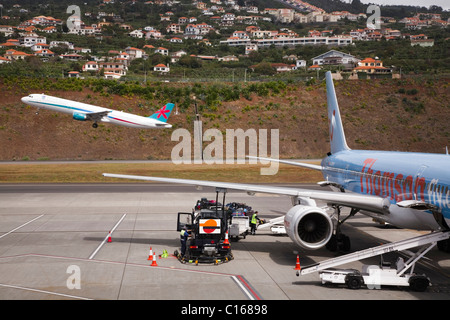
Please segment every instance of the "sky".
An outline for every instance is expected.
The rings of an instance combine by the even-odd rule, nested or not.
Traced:
[[[361,3],[367,4],[371,3],[383,5],[401,5],[422,6],[427,7],[427,8],[432,5],[436,5],[441,7],[445,10],[450,10],[450,1],[448,0],[433,0],[429,1],[419,0],[361,0]]]

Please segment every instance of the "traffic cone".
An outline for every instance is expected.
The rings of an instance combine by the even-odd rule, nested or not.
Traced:
[[[297,255],[297,259],[295,268],[293,269],[297,271],[296,274],[298,277],[301,269],[299,258],[299,255]]]
[[[156,260],[156,255],[153,255],[153,260],[151,266],[158,266]]]
[[[230,243],[228,237],[228,231],[226,231],[225,235],[225,239],[223,243],[224,244],[230,245]]]
[[[150,250],[148,260],[150,260],[148,261],[153,260],[153,254],[152,247],[150,247]]]
[[[107,242],[110,243],[112,242],[111,236],[111,232],[109,232],[108,238]]]

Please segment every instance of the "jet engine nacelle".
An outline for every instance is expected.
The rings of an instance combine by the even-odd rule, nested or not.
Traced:
[[[73,119],[75,120],[82,121],[86,121],[87,119],[87,115],[85,113],[81,113],[75,112],[73,114]]]
[[[319,249],[326,245],[333,233],[333,222],[327,213],[320,208],[312,206],[300,205],[296,205],[289,210],[285,216],[284,222],[287,233],[293,242],[297,244],[303,248],[312,250]]]

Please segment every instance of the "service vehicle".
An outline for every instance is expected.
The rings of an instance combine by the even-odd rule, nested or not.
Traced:
[[[184,227],[191,234],[187,242],[186,252],[183,257],[177,250],[175,254],[182,263],[188,262],[197,264],[200,263],[212,263],[217,264],[227,262],[233,259],[231,248],[228,237],[228,214],[223,205],[219,210],[218,201],[212,202],[202,197],[199,210],[193,209],[191,213],[181,212],[178,213],[177,226],[177,231],[181,231]],[[215,208],[213,209],[201,209],[202,205]],[[195,206],[198,207],[199,201]]]

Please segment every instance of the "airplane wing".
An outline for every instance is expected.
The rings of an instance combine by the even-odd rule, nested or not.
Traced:
[[[307,168],[321,171],[323,170],[323,166],[311,164],[298,162],[293,161],[283,160],[278,159],[261,157],[247,156],[247,158],[252,159],[254,159],[263,161],[276,162],[291,165]]]
[[[95,112],[85,113],[87,120],[90,120],[95,122],[100,121],[101,121],[102,118],[108,115],[111,111],[102,111],[100,112]]]
[[[138,180],[162,182],[188,185],[204,187],[210,187],[223,188],[244,191],[251,195],[255,193],[266,193],[291,196],[292,197],[307,198],[325,201],[327,203],[366,210],[374,212],[382,213],[386,211],[389,205],[389,201],[380,197],[367,195],[361,195],[354,193],[340,193],[329,191],[322,191],[312,190],[260,185],[234,183],[196,180],[169,178],[145,176],[127,175],[103,173],[103,176],[107,177],[116,178]]]

